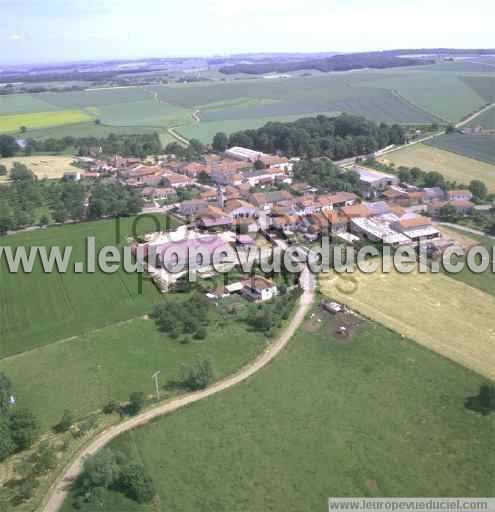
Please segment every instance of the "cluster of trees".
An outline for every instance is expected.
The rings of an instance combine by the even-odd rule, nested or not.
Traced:
[[[470,397],[465,400],[465,404],[466,408],[479,412],[485,416],[490,414],[491,412],[495,412],[495,386],[486,384],[480,386],[478,395]]]
[[[295,61],[288,61],[282,62],[274,60],[270,62],[264,62],[252,64],[239,64],[222,67],[220,71],[225,74],[230,74],[245,73],[249,74],[284,73],[302,70],[315,69],[323,72],[336,71],[343,71],[355,69],[371,68],[378,69],[409,66],[435,62],[431,60],[396,56],[379,52],[368,52],[364,53],[338,55],[322,58],[313,58]]]
[[[189,342],[191,336],[195,339],[206,339],[207,333],[209,306],[207,299],[201,293],[193,293],[187,302],[187,307],[181,302],[174,300],[168,300],[156,306],[150,316],[154,319],[157,326],[160,331],[175,339],[183,335],[182,342]]]
[[[189,140],[189,145],[187,146],[182,145],[177,142],[173,142],[168,144],[165,148],[165,154],[174,154],[178,159],[186,161],[200,160],[202,156],[207,150],[206,146],[197,139],[193,138]]]
[[[13,387],[11,382],[4,373],[0,373],[0,461],[2,461],[12,454],[29,449],[37,438],[39,434],[39,424],[32,412],[27,409],[15,407],[10,404],[10,399],[13,394]]]
[[[179,383],[183,388],[193,391],[204,389],[213,382],[215,375],[214,367],[210,359],[206,359],[198,361],[190,367],[183,365],[180,372]]]
[[[45,153],[60,153],[70,150],[76,151],[80,157],[96,154],[111,155],[117,154],[122,156],[144,158],[150,155],[156,155],[162,153],[163,149],[158,133],[138,134],[110,134],[106,137],[80,137],[66,136],[62,138],[27,139],[25,147],[21,149],[15,138],[9,135],[0,135],[0,157],[12,157],[21,152],[26,155],[36,152]],[[26,127],[22,128],[21,132],[26,132]]]
[[[134,190],[130,189],[119,183],[96,183],[92,188],[88,203],[87,218],[94,220],[104,217],[108,217],[127,216],[136,214],[140,212],[143,206],[143,199]]]
[[[95,507],[90,509],[100,509],[107,491],[111,490],[119,492],[138,503],[149,503],[157,494],[151,477],[142,464],[131,461],[125,454],[110,449],[106,449],[85,460],[83,471],[75,484],[74,503],[75,508]]]
[[[295,300],[299,293],[297,290],[287,294],[287,287],[283,284],[279,286],[279,292],[283,297],[272,302],[263,304],[250,305],[246,317],[246,321],[249,326],[256,331],[264,333],[269,336],[273,335],[275,329],[281,326],[283,321],[288,319]]]
[[[7,135],[0,135],[0,157],[11,157],[15,155],[20,149],[14,137]]]
[[[231,146],[240,146],[268,153],[282,153],[290,157],[295,155],[310,158],[325,156],[333,160],[337,160],[364,154],[368,154],[391,144],[402,144],[406,142],[406,133],[403,127],[396,124],[390,126],[385,123],[378,125],[359,116],[343,114],[336,117],[328,117],[323,115],[307,118],[302,118],[293,122],[270,122],[258,129],[252,129],[235,132],[228,137],[223,133],[217,133],[214,138],[213,143],[214,150],[220,152]]]
[[[117,154],[122,156],[144,158],[149,155],[161,154],[163,148],[158,133],[138,134],[115,134],[111,133],[106,137],[77,137],[67,136],[59,139],[53,138],[49,138],[40,140],[28,139],[27,142],[26,151],[59,153],[70,149],[74,149],[78,152],[79,156],[88,156],[95,152],[105,155],[113,155]]]
[[[338,167],[331,161],[327,159],[320,159],[318,160],[303,160],[297,163],[294,167],[294,178],[299,181],[303,181],[324,191],[336,191],[359,192],[359,174],[353,171],[345,171]]]
[[[81,182],[37,180],[35,176],[25,165],[15,162],[10,173],[11,182],[0,187],[0,236],[8,231],[18,229],[35,224],[46,225],[50,223],[50,216],[55,222],[62,223],[68,220],[77,221],[87,219],[96,219],[107,216],[124,216],[136,214],[142,209],[142,198],[134,191],[118,183],[101,183],[97,182],[91,185],[87,185]],[[46,213],[39,216],[37,212],[40,207],[46,207],[50,214]],[[89,204],[86,209],[86,200],[89,196]]]

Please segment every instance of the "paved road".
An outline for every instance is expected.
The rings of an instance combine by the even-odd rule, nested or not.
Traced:
[[[246,366],[237,373],[218,382],[206,389],[177,398],[146,411],[141,414],[102,432],[86,447],[81,450],[70,464],[63,472],[52,487],[45,499],[41,511],[46,512],[57,512],[61,507],[70,489],[70,485],[81,472],[84,458],[93,455],[116,437],[123,433],[146,424],[155,418],[168,414],[188,405],[216,394],[239,384],[255,374],[267,365],[282,351],[303,321],[314,300],[315,277],[306,267],[301,275],[301,282],[304,292],[300,298],[297,309],[288,325],[273,344],[253,362]]]

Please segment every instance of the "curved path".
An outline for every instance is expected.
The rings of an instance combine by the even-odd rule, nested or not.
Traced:
[[[203,390],[185,395],[168,401],[114,426],[102,432],[77,454],[75,459],[67,466],[50,489],[41,507],[42,512],[57,512],[61,507],[70,490],[70,485],[81,472],[85,458],[94,454],[119,435],[123,433],[146,424],[155,418],[168,414],[188,405],[211,396],[228,389],[244,381],[256,373],[268,364],[282,351],[303,321],[314,300],[315,277],[306,267],[301,275],[301,284],[304,291],[299,300],[298,307],[290,322],[277,339],[270,347],[253,362],[242,368],[239,372],[224,379]]]

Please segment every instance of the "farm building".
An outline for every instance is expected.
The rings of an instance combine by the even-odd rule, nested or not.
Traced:
[[[245,282],[244,287],[241,292],[246,298],[255,302],[261,302],[270,300],[274,298],[278,293],[277,286],[271,281],[263,277],[256,276]]]
[[[399,181],[398,177],[362,167],[360,166],[354,165],[351,169],[359,174],[360,180],[360,190],[363,196],[367,198],[372,198],[381,195],[384,191],[392,186],[398,185]]]
[[[229,149],[225,151],[225,156],[238,160],[246,161],[255,163],[254,162],[263,158],[267,156],[267,155],[261,152],[241,147],[236,146]]]
[[[397,246],[407,244],[411,242],[410,238],[404,234],[398,232],[391,228],[387,222],[381,222],[377,219],[361,218],[355,218],[351,220],[351,233],[374,242],[380,242],[388,245]]]

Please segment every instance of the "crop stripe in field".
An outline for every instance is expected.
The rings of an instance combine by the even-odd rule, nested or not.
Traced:
[[[435,114],[416,104],[402,95],[395,89],[388,89],[390,92],[402,101],[415,108],[415,109],[420,111],[434,118],[442,123],[444,123],[448,124],[452,121],[449,121]]]
[[[449,147],[448,150],[445,146],[441,147],[434,144],[434,138],[424,141],[424,145],[425,144],[437,150],[443,151],[447,153],[452,153],[459,156],[479,162],[483,163],[488,165],[495,166],[494,161],[486,160],[481,158],[470,154],[469,156],[465,153],[463,153],[459,150]],[[483,137],[489,137],[488,135]]]

